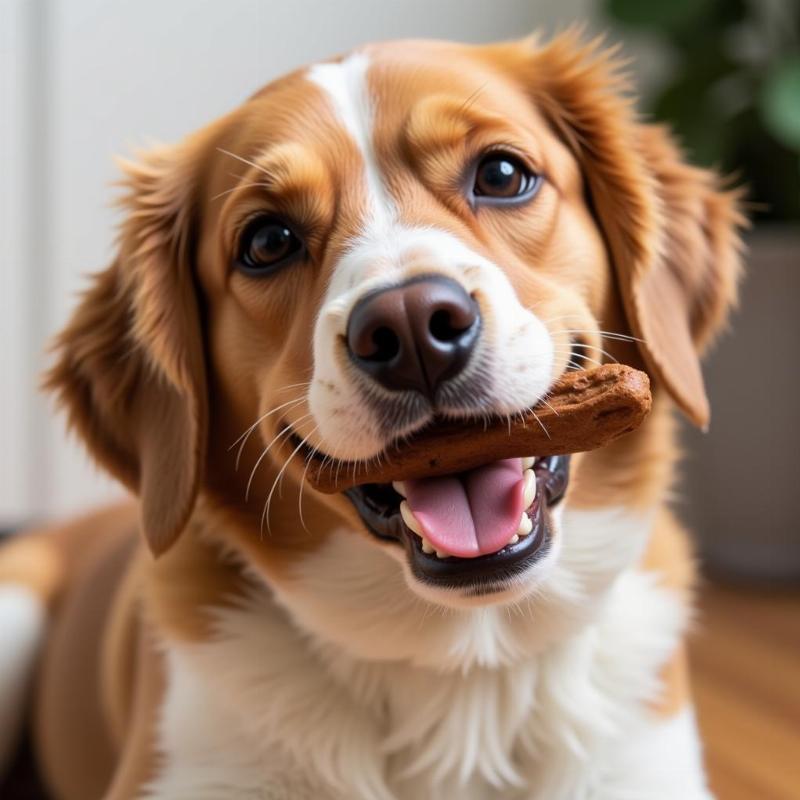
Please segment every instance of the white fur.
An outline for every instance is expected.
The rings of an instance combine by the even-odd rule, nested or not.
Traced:
[[[383,552],[365,538],[344,530],[332,533],[325,545],[297,564],[293,580],[282,581],[277,597],[304,629],[361,659],[406,660],[417,666],[439,669],[461,669],[473,666],[507,666],[533,656],[580,627],[599,612],[599,601],[613,580],[640,556],[650,524],[649,518],[614,508],[594,512],[567,510],[555,519],[554,545],[548,555],[510,586],[505,597],[483,597],[484,608],[471,609],[472,602],[451,590],[437,590],[420,583],[411,575],[400,547],[389,545]],[[493,599],[497,605],[484,606]]]
[[[40,598],[28,588],[20,585],[1,585],[0,590],[0,775],[12,752],[17,740],[35,658],[45,630],[46,618],[45,608]]]
[[[481,339],[472,361],[461,381],[476,378],[488,393],[471,409],[442,409],[450,415],[487,413],[512,414],[531,406],[546,392],[552,380],[553,343],[543,322],[521,305],[502,268],[470,249],[452,233],[431,227],[409,227],[399,222],[395,203],[387,190],[373,149],[373,109],[367,83],[369,60],[358,52],[338,64],[317,64],[308,71],[308,78],[322,90],[362,156],[366,208],[360,234],[353,239],[335,267],[314,329],[314,372],[308,401],[323,449],[344,459],[365,458],[383,451],[388,439],[407,434],[428,420],[417,419],[408,429],[396,425],[388,437],[381,421],[364,401],[366,396],[386,396],[388,391],[357,374],[341,345],[350,311],[362,296],[374,290],[396,284],[416,273],[434,273],[452,278],[478,299],[483,319]],[[465,385],[464,398],[472,394]]]
[[[337,116],[358,148],[363,160],[367,205],[367,218],[364,223],[374,228],[388,228],[395,216],[394,205],[384,187],[373,148],[372,135],[374,112],[367,84],[368,58],[364,53],[355,52],[339,63],[324,63],[311,66],[306,77],[325,92]]]
[[[657,585],[655,578],[632,568],[647,533],[647,523],[618,511],[565,513],[561,561],[531,587],[531,595],[511,605],[449,611],[418,597],[406,584],[400,562],[343,530],[334,544],[297,569],[298,591],[285,590],[277,603],[267,588],[256,588],[241,608],[216,610],[217,636],[202,644],[169,644],[168,653],[170,684],[160,735],[167,769],[146,795],[147,800],[233,798],[340,798],[344,800],[489,800],[619,800],[657,798],[707,798],[694,727],[688,714],[666,723],[649,717],[645,704],[659,694],[659,669],[676,648],[687,621],[683,600]],[[360,563],[348,568],[348,556]]]
[[[587,777],[587,782],[601,783],[606,796],[622,800],[676,800],[714,800],[707,786],[702,759],[702,751],[693,708],[688,705],[673,717],[659,722],[645,719],[633,730],[627,747],[611,751],[592,777]]]

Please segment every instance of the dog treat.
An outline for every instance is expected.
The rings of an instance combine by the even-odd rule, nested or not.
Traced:
[[[545,399],[534,408],[509,420],[500,418],[488,424],[481,421],[448,421],[429,426],[401,443],[391,446],[380,456],[366,462],[345,462],[315,458],[308,464],[307,479],[314,488],[325,493],[335,493],[363,483],[380,483],[463,472],[494,460],[531,456],[547,456],[589,451],[603,446],[636,429],[651,410],[651,397],[648,375],[623,364],[607,364],[591,370],[568,372],[555,384]]]

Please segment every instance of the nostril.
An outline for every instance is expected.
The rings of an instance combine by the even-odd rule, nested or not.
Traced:
[[[464,325],[459,325],[452,315],[450,311],[446,309],[440,309],[433,313],[429,322],[429,330],[431,335],[437,340],[443,342],[451,342],[459,338],[471,325],[471,321]]]
[[[400,353],[400,342],[396,333],[391,328],[384,326],[376,328],[372,333],[371,340],[373,347],[372,352],[361,356],[366,360],[378,362],[388,362],[394,359]]]

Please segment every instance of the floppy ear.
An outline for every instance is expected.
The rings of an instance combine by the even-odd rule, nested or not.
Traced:
[[[147,154],[138,165],[124,163],[126,194],[121,204],[128,210],[120,234],[118,255],[109,268],[96,274],[68,324],[55,341],[56,361],[44,380],[47,388],[54,391],[67,412],[70,424],[83,436],[93,457],[140,497],[143,532],[154,554],[161,554],[177,539],[194,505],[205,460],[207,405],[203,347],[197,301],[191,267],[194,213],[194,182],[192,148],[190,142],[177,148],[160,149]]]
[[[528,73],[533,79],[534,102],[567,143],[582,167],[591,204],[607,243],[631,332],[639,338],[643,359],[656,382],[664,386],[691,421],[705,429],[709,420],[709,407],[698,356],[725,321],[729,308],[735,303],[740,266],[741,245],[738,230],[746,222],[739,209],[740,192],[724,190],[716,173],[686,165],[681,152],[663,127],[639,123],[627,95],[627,86],[614,50],[604,50],[598,40],[584,45],[572,30],[529,55]]]

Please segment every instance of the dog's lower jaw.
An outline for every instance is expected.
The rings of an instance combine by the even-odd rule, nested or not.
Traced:
[[[462,596],[453,590],[433,588],[417,580],[407,567],[403,550],[388,543],[383,551],[364,535],[344,528],[331,533],[323,545],[293,565],[290,573],[273,586],[276,597],[301,627],[319,639],[342,649],[349,657],[371,661],[399,661],[436,670],[461,670],[477,665],[504,667],[537,655],[591,621],[600,609],[600,602],[618,576],[637,562],[652,524],[652,517],[617,508],[582,512],[559,505],[554,510],[555,530],[550,551],[502,595],[487,597]]]
[[[164,787],[175,786],[169,776],[204,774],[235,788],[228,796],[245,799],[273,785],[292,798],[321,797],[354,800],[441,800],[457,785],[459,798],[561,800],[582,796],[617,800],[621,796],[706,798],[689,711],[664,726],[652,720],[645,706],[656,692],[658,671],[678,644],[687,622],[683,600],[630,564],[612,571],[610,554],[605,569],[573,574],[573,584],[556,589],[549,606],[532,603],[525,609],[433,610],[406,588],[397,568],[395,582],[378,581],[385,600],[375,607],[371,587],[340,576],[349,587],[350,603],[330,606],[337,581],[327,587],[319,563],[296,574],[297,583],[328,606],[325,619],[300,606],[296,592],[257,590],[241,607],[215,610],[217,637],[212,643],[169,645],[170,690],[160,737],[165,759]],[[620,513],[570,512],[565,537],[612,527],[619,538],[633,538],[644,527],[623,529]],[[551,627],[548,646],[530,648],[542,625]],[[175,797],[156,785],[151,800]],[[576,624],[577,606],[594,611]],[[353,654],[367,649],[366,640],[374,643],[371,656]],[[559,612],[558,625],[545,617]],[[211,799],[199,789],[192,797]],[[665,759],[673,770],[663,775]]]

